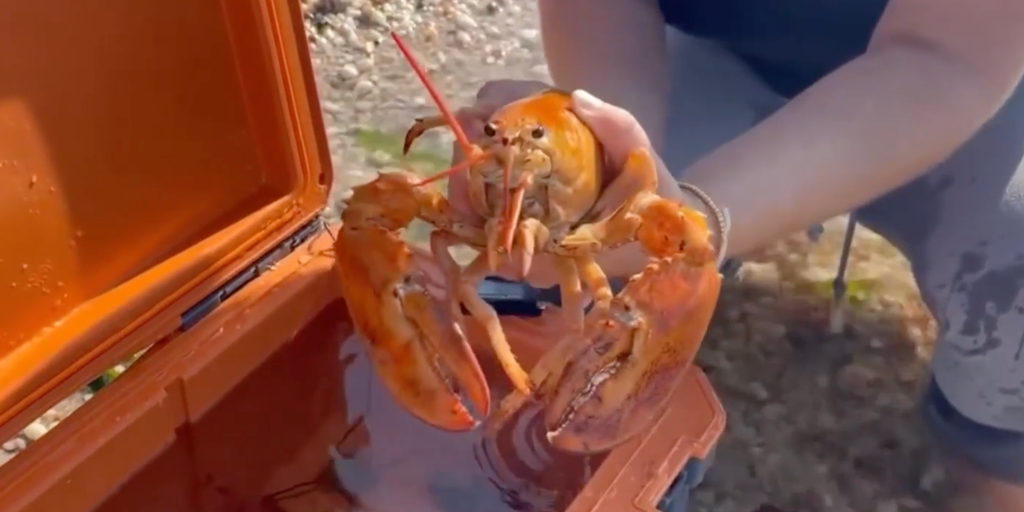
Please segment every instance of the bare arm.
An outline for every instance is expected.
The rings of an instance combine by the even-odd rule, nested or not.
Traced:
[[[688,168],[685,180],[700,187],[730,211],[733,220],[729,246],[731,253],[739,255],[814,223],[851,210],[919,176],[944,159],[996,113],[1014,89],[1024,69],[1024,2],[1013,0],[892,0],[877,28],[867,52],[824,78],[756,127]]]

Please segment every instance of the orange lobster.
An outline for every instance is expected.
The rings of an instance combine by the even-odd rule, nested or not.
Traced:
[[[466,158],[456,166],[424,181],[407,172],[383,173],[374,181],[354,188],[344,212],[335,250],[348,309],[381,379],[400,403],[423,421],[447,430],[467,430],[479,424],[466,405],[485,417],[491,408],[488,385],[464,335],[462,305],[484,326],[487,337],[515,390],[490,419],[490,428],[497,428],[531,396],[543,400],[549,437],[556,447],[575,452],[607,451],[651,424],[663,410],[669,391],[692,361],[713,313],[722,279],[717,269],[722,240],[715,244],[704,214],[656,195],[657,176],[654,158],[647,148],[635,148],[614,181],[603,183],[603,150],[591,132],[571,110],[569,94],[551,89],[500,108],[490,119],[478,144],[470,142],[423,70],[397,35],[391,35],[442,112],[438,117],[418,120],[406,135],[406,150],[424,130],[445,125],[453,130]],[[477,295],[477,285],[514,251],[521,252],[524,276],[536,251],[549,253],[560,271],[562,300],[570,329],[527,375],[512,353],[494,309]],[[446,302],[435,301],[426,289],[427,278],[412,265],[412,254],[398,233],[416,217],[437,227],[431,237],[431,251],[445,272]],[[637,241],[655,260],[616,296],[594,258],[598,252]],[[463,170],[468,173],[470,201],[476,215],[459,214],[435,189],[420,186]],[[456,243],[478,248],[482,253],[465,268],[460,267],[448,252]],[[700,191],[688,187],[715,217],[722,238],[728,229],[726,218]],[[585,317],[581,281],[591,290],[596,307]]]

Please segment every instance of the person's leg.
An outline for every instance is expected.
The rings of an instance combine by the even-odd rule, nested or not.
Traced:
[[[1024,90],[1019,90],[1003,111],[952,157],[929,174],[858,211],[858,219],[893,242],[911,261],[924,298],[940,324],[941,338],[932,364],[935,381],[923,398],[924,411],[934,439],[957,464],[952,473],[959,478],[960,497],[947,503],[949,512],[1024,511],[1024,348],[1024,173],[1021,163],[1024,152]],[[668,144],[659,150],[669,168],[677,172],[759,122],[786,103],[740,61],[715,44],[690,38],[670,30],[670,48],[674,65]]]
[[[1024,88],[1020,86],[1006,106],[975,137],[929,174],[857,211],[859,220],[897,245],[911,261],[918,285],[939,326],[939,337],[932,363],[933,382],[924,398],[925,419],[937,442],[963,471],[967,504],[951,505],[951,510],[1008,512],[1024,511],[1024,289],[1024,95]]]

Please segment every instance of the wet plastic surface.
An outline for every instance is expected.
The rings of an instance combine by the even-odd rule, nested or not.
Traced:
[[[602,458],[579,458],[552,451],[542,441],[529,409],[492,440],[482,439],[478,433],[451,434],[425,426],[397,407],[374,377],[353,335],[337,290],[323,233],[312,247],[302,247],[233,296],[174,342],[155,347],[122,377],[0,471],[0,503],[12,512],[263,511],[407,510],[449,512],[464,510],[537,510],[561,512],[679,510],[680,499],[662,503],[678,473],[694,458],[705,458],[725,425],[721,408],[699,368],[691,369],[675,393],[674,405],[646,437],[629,442]],[[532,319],[504,318],[511,344],[525,365],[532,365],[559,331],[557,310]],[[497,398],[503,394],[504,378],[488,351],[479,352]],[[475,343],[485,343],[479,332],[470,331]]]

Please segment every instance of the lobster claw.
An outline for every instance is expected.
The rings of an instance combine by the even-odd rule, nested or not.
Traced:
[[[556,448],[577,453],[595,453],[609,450],[652,426],[664,411],[672,392],[694,359],[717,303],[721,284],[721,276],[713,263],[695,266],[678,255],[653,262],[644,272],[633,278],[613,300],[609,309],[591,311],[586,320],[583,335],[587,340],[579,351],[570,357],[545,408],[544,421],[549,440]]]
[[[334,246],[341,287],[350,316],[378,376],[398,403],[419,419],[438,428],[451,431],[464,431],[474,428],[479,423],[460,398],[462,394],[478,415],[486,416],[490,408],[490,393],[483,372],[464,335],[439,301],[428,292],[428,278],[414,263],[413,254],[395,231],[377,225],[353,222],[370,214],[377,203],[361,197],[373,191],[373,197],[383,198],[386,180],[379,179],[355,191],[359,200],[344,213],[343,224]]]
[[[389,322],[401,338],[408,340],[403,346],[384,350],[372,348],[369,353],[379,376],[400,404],[419,419],[438,428],[451,431],[465,431],[474,428],[479,422],[474,415],[487,416],[490,408],[490,393],[484,374],[459,325],[453,322],[439,303],[421,284],[410,279],[396,290],[396,298],[403,308],[405,318]]]

